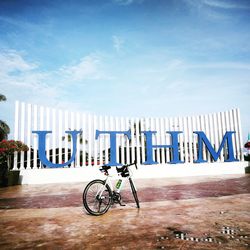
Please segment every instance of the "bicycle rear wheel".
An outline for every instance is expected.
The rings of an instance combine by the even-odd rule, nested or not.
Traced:
[[[133,182],[131,178],[129,178],[129,180],[132,192],[137,206],[137,208],[140,208],[139,201],[137,194],[137,192]]]
[[[93,180],[86,186],[83,192],[83,204],[88,213],[92,215],[101,215],[107,212],[111,205],[112,201],[112,193],[110,188],[108,184],[105,185],[105,182],[102,180]]]

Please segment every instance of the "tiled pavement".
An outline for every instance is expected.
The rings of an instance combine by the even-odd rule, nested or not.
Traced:
[[[142,207],[138,210],[135,206],[131,192],[127,186],[122,194],[123,202],[127,203],[125,207],[113,206],[105,215],[96,217],[88,215],[82,208],[82,192],[86,183],[31,185],[16,186],[0,189],[0,249],[200,249],[250,249],[250,175],[224,175],[226,176],[173,178],[140,180],[136,180],[138,194]]]

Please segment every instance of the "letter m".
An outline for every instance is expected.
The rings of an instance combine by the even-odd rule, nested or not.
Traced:
[[[238,161],[239,160],[234,157],[234,152],[232,139],[232,135],[235,134],[235,131],[230,131],[226,132],[224,136],[217,152],[215,150],[207,138],[204,132],[200,131],[194,131],[193,133],[197,134],[198,136],[198,159],[193,163],[198,163],[207,162],[207,161],[203,159],[203,143],[204,143],[208,151],[211,155],[214,161],[217,161],[225,144],[227,143],[228,155],[227,153],[228,157],[225,161],[226,162]]]

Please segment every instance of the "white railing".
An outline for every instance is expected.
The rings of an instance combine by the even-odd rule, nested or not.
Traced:
[[[23,103],[15,102],[15,124],[14,139],[22,141],[28,145],[30,149],[27,153],[16,154],[14,160],[14,169],[34,169],[43,168],[37,152],[38,148],[38,135],[31,132],[35,130],[48,130],[53,132],[46,137],[46,156],[54,163],[58,163],[67,162],[71,154],[71,143],[65,131],[70,130],[82,130],[81,136],[78,136],[77,147],[77,152],[75,162],[71,164],[71,167],[81,167],[95,165],[101,165],[109,162],[109,153],[110,143],[109,135],[100,135],[97,141],[95,138],[95,130],[100,130],[109,131],[113,130],[118,131],[125,131],[130,129],[132,138],[129,140],[121,135],[117,135],[117,161],[123,164],[129,163],[134,161],[141,162],[145,162],[145,138],[141,131],[157,131],[157,133],[153,138],[153,145],[170,145],[170,135],[165,131],[181,131],[184,133],[179,134],[179,158],[186,163],[193,163],[197,158],[197,136],[192,131],[203,131],[217,152],[223,137],[226,131],[235,131],[233,138],[233,142],[235,157],[240,160],[243,160],[240,115],[239,109],[234,109],[224,112],[202,115],[184,117],[164,118],[134,118],[99,116],[88,114],[73,112]],[[161,164],[167,164],[171,159],[171,149],[158,148],[154,150],[154,159]],[[211,163],[211,158],[204,146],[203,153],[204,159]],[[226,149],[224,147],[217,162],[224,162],[224,157],[226,153]]]

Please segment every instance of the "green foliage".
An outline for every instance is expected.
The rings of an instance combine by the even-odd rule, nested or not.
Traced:
[[[6,162],[8,157],[12,156],[14,153],[15,152],[28,151],[29,149],[27,145],[20,141],[10,140],[2,140],[0,143],[0,164]]]
[[[84,140],[83,142],[83,137],[82,132],[83,134],[82,130],[79,131],[81,131],[79,135],[78,133],[78,137],[80,144],[83,144]],[[67,137],[67,141],[70,142],[71,142],[71,138],[72,139],[70,134],[68,134]],[[66,138],[64,135],[62,138],[63,142]],[[85,144],[88,144],[88,142],[89,141],[85,140]],[[69,131],[71,131],[71,130],[69,127]],[[75,130],[74,130],[72,131],[77,131]]]
[[[1,120],[0,121],[0,141],[4,140],[2,139],[7,139],[7,135],[10,133],[10,129],[6,122],[5,122]],[[0,94],[0,101],[6,101],[7,99],[4,95]]]
[[[10,128],[9,127],[4,121],[0,120],[0,141],[2,141],[2,140],[7,138],[7,136],[10,132]]]
[[[6,101],[7,99],[4,95],[0,94],[0,101]]]

